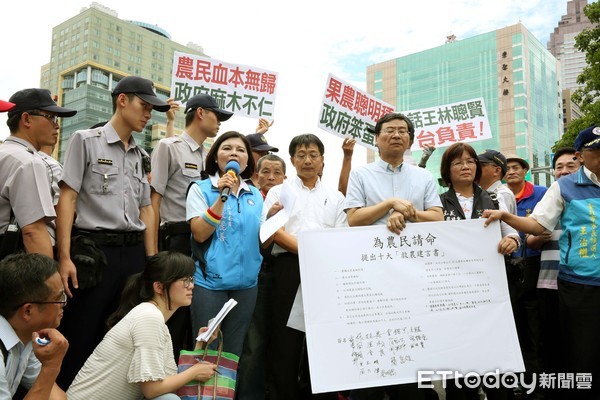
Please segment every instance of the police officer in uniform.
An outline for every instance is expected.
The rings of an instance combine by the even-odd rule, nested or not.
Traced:
[[[116,309],[124,283],[129,276],[143,270],[146,256],[157,252],[155,235],[152,228],[155,220],[150,201],[150,187],[147,176],[150,168],[148,154],[137,145],[132,135],[133,131],[141,132],[150,118],[152,109],[164,113],[171,107],[155,95],[152,81],[140,77],[129,76],[122,79],[113,89],[113,116],[105,126],[94,129],[77,131],[70,139],[65,156],[60,198],[57,209],[57,243],[60,272],[67,294],[73,298],[65,312],[61,330],[70,343],[70,350],[65,358],[58,383],[64,390],[68,387],[87,358],[104,335],[106,318]],[[91,275],[87,264],[73,262],[72,255],[80,250],[78,243],[84,243],[89,257],[95,260]],[[100,257],[89,242],[90,240],[101,252]]]
[[[51,191],[51,183],[46,164],[37,151],[43,146],[56,144],[59,129],[58,117],[69,117],[75,115],[76,111],[57,106],[48,90],[33,88],[19,91],[11,96],[10,101],[15,107],[5,104],[1,105],[5,110],[10,107],[7,123],[11,134],[0,147],[0,232],[2,236],[1,258],[15,251],[21,238],[23,247],[27,253],[38,253],[54,258],[53,250],[55,233],[54,226],[55,213]]]
[[[203,169],[206,155],[203,145],[206,138],[213,138],[217,135],[221,122],[229,119],[233,113],[219,108],[214,98],[206,94],[199,94],[188,99],[185,112],[186,130],[179,136],[169,137],[161,140],[152,152],[152,162],[151,203],[156,216],[155,233],[158,237],[159,250],[175,250],[191,257],[190,236],[190,226],[186,220],[186,193],[191,182],[200,179],[200,174]],[[189,307],[182,307],[166,322],[171,334],[175,356],[177,357],[181,349],[188,349],[192,342],[191,324]]]
[[[55,207],[57,206],[60,194],[60,188],[58,184],[61,179],[62,175],[63,167],[61,163],[52,157],[52,153],[54,152],[54,146],[45,145],[41,147],[38,153],[45,163],[50,178],[51,186],[51,191],[53,198],[53,203]]]
[[[199,94],[189,99],[186,106],[186,130],[179,136],[165,138],[160,141],[152,153],[152,171],[151,195],[152,205],[156,215],[160,217],[157,221],[156,228],[160,225],[159,234],[159,250],[175,250],[191,256],[190,241],[190,229],[186,219],[186,195],[189,184],[194,181],[200,179],[200,174],[204,167],[206,152],[203,148],[203,144],[206,138],[213,138],[217,135],[221,122],[226,121],[232,116],[231,112],[219,108],[214,98],[206,94]]]

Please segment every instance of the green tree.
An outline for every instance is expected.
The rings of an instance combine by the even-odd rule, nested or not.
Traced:
[[[581,118],[573,121],[568,125],[566,133],[557,141],[553,147],[553,152],[562,147],[572,146],[579,131],[580,131],[593,124],[598,124],[600,120],[600,10],[600,2],[596,1],[585,6],[584,13],[595,26],[591,28],[586,29],[576,36],[576,46],[579,51],[586,53],[586,59],[587,65],[577,79],[577,81],[581,86],[572,94],[572,100],[579,105],[583,114]]]

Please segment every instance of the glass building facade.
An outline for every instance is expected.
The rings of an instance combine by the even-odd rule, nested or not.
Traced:
[[[551,148],[563,129],[562,120],[561,92],[556,60],[533,35],[520,24],[512,26],[459,41],[371,66],[367,70],[367,90],[373,95],[395,106],[398,111],[412,110],[459,102],[480,97],[484,99],[493,138],[469,143],[479,152],[488,149],[496,149],[505,154],[516,154],[529,160],[534,183],[544,185],[552,183],[549,169]],[[445,148],[440,148],[431,156],[427,167],[438,179],[441,156]],[[418,161],[422,152],[415,152],[414,157]]]

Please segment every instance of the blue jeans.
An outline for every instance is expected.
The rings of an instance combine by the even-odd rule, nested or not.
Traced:
[[[194,286],[192,303],[190,308],[192,321],[192,331],[196,335],[201,327],[207,326],[209,320],[215,317],[225,303],[231,298],[235,299],[238,303],[229,313],[223,321],[220,328],[223,335],[223,351],[235,354],[241,356],[245,338],[254,310],[257,294],[257,286],[248,289],[223,291],[206,289],[200,286]],[[216,348],[216,340],[211,347]]]

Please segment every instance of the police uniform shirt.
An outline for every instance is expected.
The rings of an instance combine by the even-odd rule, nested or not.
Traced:
[[[202,145],[197,143],[188,133],[184,132],[180,136],[162,139],[152,152],[152,180],[151,185],[154,190],[163,197],[161,202],[160,211],[161,223],[170,222],[186,222],[186,194],[189,184],[194,181],[200,179],[200,173],[203,169],[206,156]]]
[[[19,226],[24,227],[45,217],[47,228],[51,237],[54,238],[54,220],[56,216],[52,200],[49,177],[46,166],[30,143],[14,136],[9,136],[0,147],[0,233],[4,233],[9,223],[11,206]]]
[[[71,137],[65,155],[62,181],[78,193],[75,227],[88,230],[143,231],[146,227],[140,219],[140,208],[150,205],[150,188],[147,175],[142,166],[142,156],[147,154],[144,150],[137,146],[133,137],[130,137],[127,152],[116,131],[109,122],[102,128],[78,131]]]
[[[49,155],[39,150],[38,154],[46,165],[49,177],[51,184],[51,193],[53,197],[53,204],[56,206],[58,203],[60,193],[60,189],[58,184],[61,179],[63,171],[63,166],[59,162]]]

